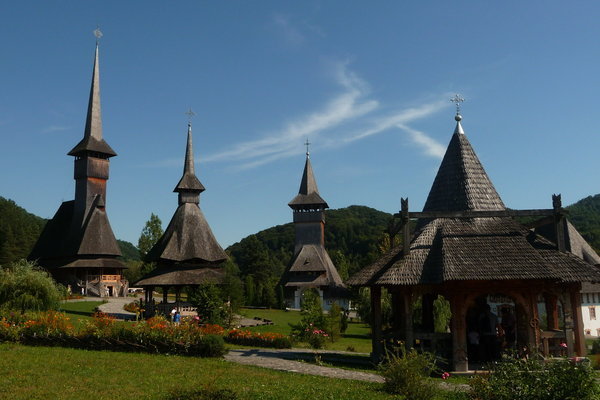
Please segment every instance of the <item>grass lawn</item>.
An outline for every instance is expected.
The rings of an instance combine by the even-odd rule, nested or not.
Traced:
[[[299,311],[289,311],[270,309],[242,309],[241,313],[245,316],[249,318],[259,317],[273,321],[274,325],[265,325],[249,328],[247,329],[257,332],[274,332],[289,335],[291,330],[289,323],[296,324],[301,320],[301,315]],[[370,353],[371,349],[370,329],[368,325],[361,323],[350,323],[347,330],[340,340],[334,343],[328,343],[327,349],[347,351],[350,348],[357,352]]]
[[[71,320],[75,325],[86,319],[90,319],[96,307],[104,303],[101,301],[78,301],[76,302],[66,302],[62,303],[59,311],[64,312]]]
[[[393,399],[394,397],[382,392],[380,384],[335,379],[275,371],[230,363],[220,359],[204,359],[188,357],[77,350],[61,348],[33,347],[11,344],[0,344],[0,398],[13,399],[105,399],[109,400],[128,399],[166,399],[171,393],[197,389],[207,385],[217,388],[228,388],[236,392],[239,399],[306,399],[310,398],[327,399]]]

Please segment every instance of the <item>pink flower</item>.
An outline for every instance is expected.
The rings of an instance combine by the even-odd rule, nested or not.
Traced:
[[[567,344],[565,343],[560,343],[560,347],[567,348]]]
[[[451,375],[447,372],[444,372],[441,376],[442,379],[445,380],[449,378],[450,376]]]

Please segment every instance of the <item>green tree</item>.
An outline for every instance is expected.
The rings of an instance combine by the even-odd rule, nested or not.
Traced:
[[[222,293],[216,285],[212,284],[208,284],[188,289],[188,298],[191,304],[197,308],[197,312],[201,322],[204,323],[223,325],[227,320],[227,311],[222,298]]]
[[[249,306],[254,304],[255,296],[255,287],[254,280],[252,275],[247,275],[245,279],[245,304]]]
[[[34,263],[25,260],[21,260],[0,268],[0,308],[11,310],[19,310],[22,314],[29,310],[36,311],[42,311],[52,309],[57,309],[60,305],[60,301],[65,297],[66,293],[65,288],[61,285],[57,284],[49,274]]]
[[[446,333],[452,316],[450,304],[446,298],[439,294],[433,303],[434,311],[434,331],[440,333]]]
[[[150,219],[146,222],[138,241],[138,248],[140,255],[143,260],[150,250],[163,234],[162,223],[159,217],[155,214],[151,213]]]

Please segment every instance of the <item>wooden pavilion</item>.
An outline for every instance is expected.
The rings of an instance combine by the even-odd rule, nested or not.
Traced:
[[[178,195],[178,206],[166,230],[162,236],[147,254],[144,261],[155,263],[156,268],[138,281],[134,286],[145,288],[146,315],[152,315],[156,311],[167,313],[173,306],[179,310],[181,305],[181,292],[184,287],[195,286],[212,283],[222,283],[224,278],[224,270],[220,266],[228,257],[215,238],[199,206],[200,195],[205,189],[198,179],[195,174],[191,124],[188,124],[187,141],[183,175],[174,190]],[[152,295],[154,288],[162,287],[163,299],[155,311]],[[168,291],[173,288],[176,296],[175,305],[168,303]]]
[[[128,283],[121,274],[126,267],[118,258],[121,252],[110,225],[106,212],[106,187],[109,176],[109,159],[117,155],[103,138],[100,97],[98,42],[96,42],[95,56],[84,137],[68,154],[75,157],[74,166],[74,176],[76,183],[75,200],[63,202],[54,216],[46,225],[28,258],[38,262],[40,266],[48,269],[55,279],[71,289],[74,293],[92,296],[123,296],[127,295]],[[96,31],[98,38],[100,33]]]
[[[324,310],[329,310],[334,303],[345,309],[349,309],[349,293],[329,255],[325,247],[325,209],[329,207],[326,201],[320,196],[310,160],[310,155],[307,148],[305,165],[301,182],[299,192],[288,205],[292,208],[295,228],[295,246],[294,255],[290,264],[281,278],[280,283],[284,288],[285,302],[298,310],[301,306],[302,293],[307,289],[316,289],[319,293]]]
[[[541,210],[511,210],[506,208],[478,159],[461,126],[461,116],[456,112],[456,127],[422,212],[408,212],[408,199],[402,199],[399,228],[404,236],[403,245],[395,247],[382,257],[353,276],[347,283],[351,285],[369,287],[371,291],[373,356],[380,360],[386,343],[402,340],[407,347],[416,347],[440,353],[450,359],[455,371],[466,371],[474,367],[468,335],[478,330],[478,319],[495,300],[513,314],[515,342],[512,348],[522,353],[561,354],[566,344],[566,354],[584,356],[585,350],[579,292],[582,282],[599,281],[600,275],[595,267],[567,251],[565,244],[565,212],[560,203],[560,196],[553,196],[553,208]],[[448,300],[452,315],[448,332],[434,332],[434,300],[440,294]],[[541,217],[541,224],[551,219],[557,239],[552,242],[531,230],[538,224],[534,222],[527,226],[518,222],[514,217]],[[381,304],[382,287],[391,293],[393,319],[388,330],[382,331]],[[415,300],[420,300],[420,318],[416,318],[414,311]],[[411,219],[418,219],[412,236],[409,228]],[[485,349],[483,341],[476,346]]]

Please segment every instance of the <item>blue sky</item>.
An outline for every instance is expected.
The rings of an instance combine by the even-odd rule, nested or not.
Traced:
[[[292,220],[287,203],[297,192],[304,162],[304,140],[311,140],[311,158],[321,194],[333,209],[359,204],[390,212],[398,211],[400,198],[408,196],[413,210],[421,209],[454,128],[454,108],[448,99],[455,93],[463,94],[463,128],[506,205],[513,208],[550,208],[552,193],[562,193],[566,205],[600,191],[598,180],[600,56],[600,3],[544,1],[517,2],[447,1],[304,1],[104,1],[42,1],[4,2],[0,8],[0,195],[12,199],[32,213],[50,219],[62,202],[74,198],[73,159],[65,154],[82,139],[95,43],[92,33],[98,23],[104,34],[100,44],[101,96],[105,139],[119,155],[112,159],[106,206],[116,237],[136,243],[144,223],[154,211],[167,225],[178,203],[173,190],[182,173],[188,107],[196,112],[193,125],[197,175],[207,189],[201,196],[201,207],[223,248],[254,232]]]

